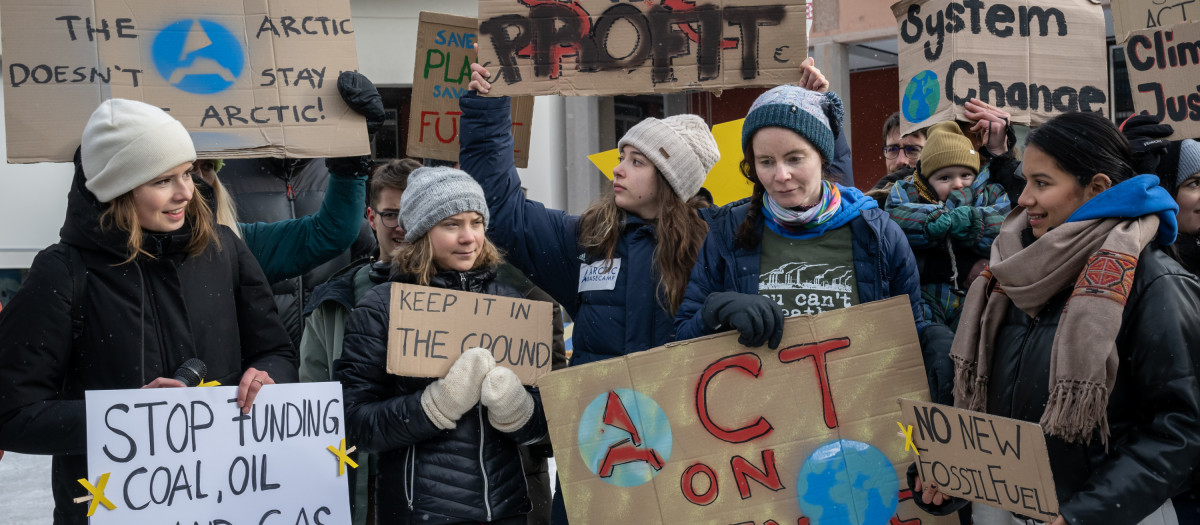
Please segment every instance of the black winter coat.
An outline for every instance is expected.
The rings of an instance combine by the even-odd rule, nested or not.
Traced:
[[[1111,434],[1106,451],[1097,431],[1089,445],[1070,444],[1052,435],[1046,439],[1061,512],[1070,525],[1108,525],[1135,524],[1179,491],[1200,459],[1200,393],[1189,350],[1200,344],[1200,282],[1153,244],[1142,251],[1117,340],[1119,363],[1116,382],[1107,407]],[[1039,422],[1049,397],[1050,348],[1061,315],[1071,293],[1069,289],[1058,295],[1033,319],[1012,305],[997,333],[988,390],[987,412],[1030,422]]]
[[[297,381],[297,354],[277,316],[266,278],[245,245],[227,227],[218,227],[221,250],[211,245],[198,257],[189,256],[185,247],[191,236],[190,225],[170,234],[149,234],[144,247],[158,258],[142,258],[125,265],[127,233],[100,229],[99,217],[105,207],[86,189],[77,153],[75,175],[60,243],[39,252],[22,287],[0,316],[0,449],[17,452],[54,455],[52,478],[56,524],[86,524],[87,503],[75,504],[70,499],[87,494],[75,479],[87,478],[85,390],[140,388],[157,377],[170,377],[185,360],[196,357],[207,363],[208,379],[234,386],[248,366],[267,371],[277,383]],[[87,270],[82,294],[75,291],[70,249],[77,250]],[[76,340],[72,336],[73,297],[82,297],[83,331]]]
[[[320,209],[331,175],[323,159],[284,159],[262,158],[231,160],[226,162],[220,173],[224,184],[234,196],[237,206],[238,220],[242,222],[263,222],[270,223],[312,215]],[[356,260],[373,255],[376,251],[375,239],[370,227],[364,220],[357,239],[349,250],[298,277],[271,283],[280,317],[297,349],[303,332],[303,312],[314,288],[326,281],[340,269]]]
[[[436,379],[389,375],[386,371],[388,327],[391,283],[384,283],[367,292],[353,311],[347,323],[342,357],[335,362],[335,376],[343,385],[348,441],[363,449],[380,455],[375,501],[377,523],[382,525],[409,524],[435,525],[488,522],[525,515],[531,508],[517,446],[535,443],[545,437],[547,428],[539,392],[531,388],[536,408],[530,422],[511,434],[494,429],[487,420],[487,409],[479,404],[460,418],[455,429],[442,431],[429,420],[420,404],[421,393]],[[443,272],[434,277],[430,286],[520,298],[520,292],[496,281],[494,270],[466,272]]]

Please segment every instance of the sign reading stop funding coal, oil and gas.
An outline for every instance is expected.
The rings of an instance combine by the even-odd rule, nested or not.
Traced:
[[[1050,3],[1027,0],[903,0],[891,6],[898,25],[901,131],[902,135],[944,121],[963,120],[963,105],[974,97],[1011,113],[1013,123],[1036,126],[1056,115],[1074,111],[1108,113],[1109,99],[1106,76],[1098,73],[1107,70],[1104,10],[1090,0],[1061,0]]]

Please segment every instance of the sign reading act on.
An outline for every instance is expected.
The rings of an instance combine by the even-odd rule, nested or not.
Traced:
[[[370,153],[363,118],[343,104],[336,87],[339,72],[358,69],[349,2],[308,0],[218,0],[178,3],[155,0],[3,0],[4,91],[9,162],[70,161],[91,112],[106,98],[129,98],[160,106],[188,128],[200,156],[228,158],[274,156],[303,157],[336,157]]]
[[[391,289],[387,369],[390,374],[415,377],[443,377],[460,355],[469,348],[482,347],[491,351],[498,365],[512,369],[525,385],[537,385],[540,378],[551,370],[552,308],[551,303],[393,282]]]

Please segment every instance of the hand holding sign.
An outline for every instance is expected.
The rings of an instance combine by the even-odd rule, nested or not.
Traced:
[[[422,408],[432,423],[440,429],[447,430],[456,428],[458,419],[480,401],[484,379],[496,365],[491,353],[484,348],[473,348],[463,353],[454,363],[445,376],[426,387],[420,398]]]
[[[472,71],[471,80],[468,86],[470,90],[475,91],[482,95],[487,95],[490,91],[491,85],[488,81],[489,73],[486,68],[477,63],[472,63],[470,67]]]
[[[829,82],[819,69],[815,67],[815,62],[812,57],[808,57],[800,64],[801,78],[797,85],[811,91],[822,93],[828,92],[829,88]]]
[[[268,384],[275,384],[266,371],[260,371],[252,367],[245,371],[238,386],[237,405],[241,409],[243,414],[249,414],[252,405],[262,387]]]
[[[1011,114],[992,105],[984,102],[975,97],[964,103],[964,115],[969,119],[975,122],[970,129],[981,137],[984,147],[994,156],[1001,156],[1009,151],[1008,131]]]

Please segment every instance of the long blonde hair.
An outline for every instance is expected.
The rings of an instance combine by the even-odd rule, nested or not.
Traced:
[[[235,202],[233,196],[225,187],[218,176],[214,174],[214,183],[212,186],[214,195],[215,217],[217,224],[223,225],[228,227],[240,238],[242,238],[242,233],[238,224],[238,220]]]
[[[432,241],[427,233],[411,243],[398,246],[394,253],[392,263],[393,269],[401,273],[410,274],[414,277],[415,283],[424,286],[428,286],[431,280],[439,271],[434,261]],[[502,256],[498,250],[485,235],[480,247],[480,252],[471,269],[476,270],[483,268],[499,266],[503,261]]]
[[[143,243],[145,235],[137,216],[135,199],[132,190],[115,198],[101,215],[100,224],[102,229],[107,230],[114,228],[129,234],[126,246],[128,258],[117,265],[131,263],[140,255],[153,258],[152,254],[144,250]],[[185,207],[185,220],[191,227],[191,238],[186,248],[190,256],[199,256],[211,242],[220,250],[220,242],[215,230],[212,213],[205,199],[194,193],[192,198]]]

